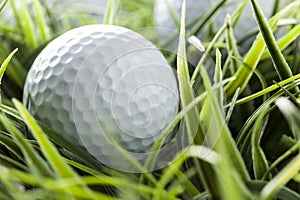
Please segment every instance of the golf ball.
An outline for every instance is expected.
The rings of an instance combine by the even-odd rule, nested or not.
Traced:
[[[179,29],[174,22],[174,18],[171,14],[170,9],[172,9],[179,16],[180,16],[182,5],[182,0],[156,0],[154,11],[154,20],[157,27],[159,28],[158,31],[159,36],[163,39],[170,37],[170,31],[174,32],[178,32]],[[218,1],[216,0],[211,1],[209,0],[186,0],[186,24],[188,24],[207,13]],[[234,31],[236,38],[240,39],[252,30],[256,28],[257,26],[252,10],[251,6],[249,2],[243,11]],[[237,9],[240,4],[241,0],[232,0],[227,3],[225,7],[221,8],[220,12],[216,14],[216,18],[214,22],[215,28],[220,28],[222,24],[224,24],[226,14],[232,14]],[[275,1],[265,0],[257,0],[266,17],[270,17],[272,13],[273,7]],[[203,38],[205,34],[205,31],[200,34],[200,38]]]
[[[122,27],[110,25],[88,25],[68,31],[48,44],[35,60],[28,74],[25,85],[23,101],[33,115],[39,120],[63,136],[71,142],[82,147],[101,162],[111,167],[128,172],[131,165],[121,152],[119,146],[142,163],[148,152],[165,127],[171,122],[178,112],[179,100],[176,76],[171,68],[159,50],[150,42],[138,33]]]

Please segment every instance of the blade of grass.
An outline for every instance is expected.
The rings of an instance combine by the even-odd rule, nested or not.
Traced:
[[[41,6],[39,0],[34,0],[34,5],[36,16],[37,21],[39,29],[41,34],[41,38],[42,42],[44,42],[48,41],[50,37],[49,32],[48,26],[45,21],[44,17],[42,13]]]
[[[226,41],[228,52],[231,52],[231,61],[232,65],[230,66],[231,68],[231,73],[234,74],[238,68],[239,63],[238,63],[237,59],[234,59],[235,58],[241,59],[241,56],[238,50],[236,39],[235,39],[232,27],[232,24],[230,15],[226,15],[226,35]],[[233,60],[232,58],[233,57]]]
[[[43,178],[42,179],[37,176],[35,176],[32,174],[21,171],[0,166],[1,171],[3,172],[0,176],[4,177],[7,180],[17,181],[33,186],[38,186],[42,187],[51,191],[60,192],[64,193],[64,192],[70,188],[81,188],[82,184],[83,186],[87,184],[84,180],[78,179],[74,177],[72,179],[71,177],[67,178],[60,179],[59,181],[55,179]],[[91,199],[86,193],[79,189],[75,189],[73,190],[69,190],[69,193],[73,196],[69,196],[69,198],[75,197],[81,199]],[[117,199],[110,196],[103,194],[97,193],[97,198],[94,199],[97,199],[110,200]],[[66,198],[65,195],[64,198]]]
[[[19,148],[13,139],[7,134],[3,132],[1,132],[0,135],[0,144],[1,144],[7,148],[10,152],[16,156],[19,160],[23,161],[22,154],[21,150]]]
[[[186,159],[190,157],[195,157],[200,159],[211,165],[217,165],[220,161],[221,159],[219,155],[212,150],[203,146],[194,146],[196,145],[189,147],[185,150],[177,155],[177,156],[169,167],[165,170],[164,171],[159,181],[156,186],[155,199],[157,200],[167,198],[167,197],[161,195],[163,195],[162,191],[163,191],[165,187],[174,176],[180,169]]]
[[[252,46],[246,55],[244,59],[243,63],[235,74],[236,79],[227,85],[225,88],[226,93],[228,97],[232,96],[238,87],[241,87],[242,92],[245,88],[248,82],[252,76],[254,71],[256,68],[260,60],[262,55],[265,48],[265,43],[262,35],[260,34],[259,34],[256,39]],[[292,3],[290,4],[280,11],[273,17],[269,20],[269,24],[272,29],[275,28],[280,18],[287,14],[297,6],[300,5],[300,1],[299,0]]]
[[[15,58],[11,60],[9,67],[7,67],[6,73],[9,78],[14,81],[14,82],[19,88],[23,88],[23,86],[26,76],[27,73],[23,66],[20,62],[16,56]],[[1,51],[0,52],[1,57],[7,57],[11,52],[10,47],[5,42],[5,41],[0,40]],[[6,35],[3,36],[6,37]]]
[[[112,24],[114,23],[115,11],[116,4],[118,4],[115,2],[119,0],[109,0],[107,6],[106,5],[106,10],[103,23],[106,24]]]
[[[270,107],[265,107],[257,119],[255,124],[254,125],[251,138],[251,150],[253,163],[253,167],[255,179],[262,179],[262,178],[264,174],[268,169],[268,162],[262,148],[261,149],[260,143],[262,135],[267,119],[265,120],[266,114],[269,108]]]
[[[218,85],[222,85],[223,77],[222,70],[221,57],[221,53],[218,48],[216,51],[216,61],[215,70],[214,81],[215,95],[219,105],[222,105],[222,109],[223,107],[224,99],[224,91],[222,86],[220,87],[215,87]],[[224,109],[223,109],[222,110],[222,114],[224,114]]]
[[[264,200],[270,200],[279,192],[282,187],[283,186],[289,182],[298,172],[300,169],[300,158],[299,154],[282,170],[281,170],[279,174],[274,177],[271,181],[267,183],[263,189],[260,194],[259,199]]]
[[[39,126],[41,126],[43,130],[47,135],[53,141],[60,146],[67,149],[68,150],[84,160],[85,164],[94,169],[101,170],[103,170],[102,169],[97,161],[88,154],[81,149],[71,143],[67,140],[60,134],[53,131],[41,123],[39,121]],[[19,120],[24,121],[22,117],[20,115],[17,110],[11,107],[0,104],[0,110],[14,117]]]
[[[5,1],[1,2],[0,9],[0,14],[6,5],[8,1],[9,0],[3,0]]]
[[[282,155],[274,161],[267,171],[265,173],[262,178],[264,181],[270,172],[271,174],[271,171],[277,167],[280,163],[288,158],[292,155],[296,153],[297,152],[299,152],[300,146],[300,142],[298,142],[295,144],[288,150]]]
[[[256,21],[259,27],[260,31],[261,32],[267,47],[269,51],[276,70],[280,79],[283,80],[289,78],[293,75],[291,69],[282,53],[281,53],[280,49],[277,44],[275,37],[272,31],[272,28],[269,26],[267,21],[263,13],[263,12],[257,3],[256,0],[251,0],[252,7],[255,15]],[[299,92],[299,89],[296,89],[295,92]]]
[[[228,124],[231,117],[237,101],[239,95],[240,89],[241,88],[238,88],[233,96],[232,101],[230,104],[230,106],[227,112],[226,119],[226,121]]]
[[[241,129],[238,135],[237,140],[237,144],[240,148],[241,153],[244,154],[245,152],[245,147],[246,149],[249,145],[249,141],[251,134],[249,134],[249,130],[250,130],[252,126],[255,122],[257,118],[264,108],[270,106],[274,101],[285,93],[285,91],[281,89],[275,93],[270,97],[263,102],[252,114],[247,120],[246,122]],[[300,85],[300,81],[299,81],[295,83],[294,82],[287,86],[286,85],[286,89],[291,89],[295,87],[295,85]],[[275,109],[274,108],[272,105],[268,112],[270,112]]]
[[[32,172],[33,173],[37,175],[42,176],[53,177],[53,174],[49,167],[40,156],[33,148],[31,144],[26,140],[19,130],[18,130],[13,126],[9,120],[4,114],[0,114],[0,119],[1,121],[4,125],[7,130],[13,135],[16,140],[19,147],[22,151],[25,157],[27,164]]]
[[[245,186],[242,180],[249,180],[250,178],[240,153],[239,153],[229,130],[226,124],[224,116],[222,114],[221,108],[222,106],[218,104],[212,88],[210,84],[209,77],[204,67],[200,67],[200,73],[203,79],[203,82],[208,93],[206,104],[203,106],[210,107],[205,109],[207,111],[203,113],[200,113],[204,115],[204,124],[207,131],[208,143],[210,145],[219,153],[222,158],[222,168],[217,171],[220,190],[222,195],[222,198],[227,199],[249,199],[250,195]],[[223,183],[226,187],[221,186]]]
[[[300,199],[300,195],[296,192],[292,190],[287,187],[282,187],[276,195],[275,198],[287,200],[298,200]],[[266,185],[269,182],[262,181],[258,181],[254,180],[256,181],[251,181],[246,183],[249,189],[255,193],[259,193]]]
[[[237,105],[241,105],[255,99],[260,97],[266,94],[270,93],[279,88],[287,85],[293,82],[294,81],[298,81],[296,80],[300,79],[300,74],[296,74],[298,75],[295,75],[276,84],[274,84],[256,93],[252,94],[251,95],[238,100],[235,104]],[[232,103],[229,103],[229,104],[224,107],[228,107],[232,105]]]
[[[0,154],[0,166],[3,165],[8,166],[6,167],[11,167],[17,169],[23,170],[26,171],[27,169],[26,167],[19,162],[11,158],[4,155]]]
[[[13,102],[16,107],[19,111],[22,117],[27,125],[31,130],[34,136],[38,142],[40,146],[42,152],[56,173],[62,178],[66,178],[71,177],[75,179],[80,179],[70,166],[66,164],[53,144],[51,143],[35,120],[29,113],[26,109],[18,100],[14,99],[13,98]],[[91,199],[97,199],[98,194],[94,193],[96,192],[91,192],[89,188],[82,186],[84,187],[71,187],[66,190],[71,193],[73,192],[80,193]]]
[[[279,39],[277,43],[279,48],[281,51],[283,50],[288,46],[294,41],[297,39],[300,34],[300,25],[297,25],[294,27],[287,33]],[[262,60],[270,58],[270,53],[268,49],[266,49],[261,57]]]
[[[191,80],[191,82],[193,85],[196,79],[199,74],[199,70],[202,65],[203,65],[205,61],[209,56],[210,51],[214,48],[214,46],[217,42],[220,37],[221,37],[223,33],[226,29],[226,24],[224,24],[215,35],[214,37],[209,44],[205,52],[198,63],[195,70],[194,71]],[[247,5],[248,1],[249,0],[244,0],[243,2],[233,14],[232,20],[233,18],[233,23],[236,23],[240,15],[240,14],[246,5]],[[236,90],[235,88],[234,92]]]
[[[179,87],[180,94],[182,107],[183,109],[189,105],[194,99],[193,91],[192,91],[189,74],[186,53],[185,33],[186,1],[184,0],[182,4],[182,8],[181,25],[180,31],[178,51],[177,60],[177,71],[178,75]],[[189,140],[194,140],[195,144],[202,145],[204,139],[204,135],[199,118],[199,112],[197,107],[193,107],[187,114],[185,117],[187,129],[188,136]],[[214,174],[211,168],[207,164],[203,163],[198,163],[196,160],[195,162],[199,164],[199,168],[201,177],[207,190],[214,196],[219,196],[218,189],[214,186],[213,181]]]
[[[26,41],[29,47],[32,49],[36,47],[37,47],[37,41],[36,36],[34,30],[34,23],[29,10],[27,6],[21,1],[20,0],[21,11],[20,18],[17,20],[21,20],[17,23],[19,23],[26,38]],[[14,12],[18,12],[20,11],[14,10]]]
[[[12,58],[18,50],[19,49],[15,49],[4,61],[1,66],[0,71],[0,87],[1,85],[2,79],[5,72],[8,66],[8,65],[10,62]],[[0,95],[0,105],[2,101],[1,97],[1,94]],[[0,91],[1,92],[1,89]]]
[[[290,126],[291,129],[296,140],[299,141],[300,137],[300,114],[299,116],[300,109],[290,101],[282,97],[276,101],[276,104],[285,117]]]

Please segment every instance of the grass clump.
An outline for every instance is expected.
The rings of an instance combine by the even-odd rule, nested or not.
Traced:
[[[211,41],[203,45],[195,35],[205,27],[211,17],[225,5],[226,1],[220,1],[207,14],[193,22],[196,28],[189,30],[192,24],[185,25],[186,1],[183,1],[181,17],[176,18],[180,27],[179,41],[178,49],[176,55],[166,55],[171,64],[176,68],[181,102],[181,108],[174,120],[163,132],[160,139],[155,143],[153,149],[160,149],[171,130],[184,123],[185,133],[189,139],[193,139],[193,143],[183,151],[165,168],[154,172],[134,174],[123,173],[102,165],[86,152],[73,145],[61,135],[48,128],[41,121],[36,121],[20,101],[27,71],[36,56],[50,40],[72,27],[92,23],[102,23],[122,25],[134,29],[153,26],[153,1],[109,0],[102,18],[96,19],[91,14],[69,15],[65,18],[58,17],[45,0],[19,1],[7,0],[1,2],[0,9],[3,13],[6,7],[10,7],[14,18],[0,24],[1,46],[0,56],[2,64],[0,70],[1,89],[0,118],[1,123],[0,140],[0,199],[158,199],[219,199],[230,200],[251,199],[270,200],[268,199],[296,200],[300,199],[299,187],[300,181],[299,139],[300,123],[299,96],[300,74],[299,39],[300,29],[297,23],[288,24],[285,28],[284,33],[277,41],[274,33],[282,20],[288,18],[298,22],[300,18],[296,11],[300,8],[300,0],[288,3],[267,21],[256,0],[242,1],[235,12],[224,19],[224,25],[211,37]],[[239,52],[239,45],[234,36],[234,26],[247,2],[251,4],[259,32],[256,39],[244,55]],[[193,44],[201,44],[202,55],[197,61],[197,67],[193,68],[187,61],[189,54],[187,40]],[[141,166],[136,162],[138,169],[150,168],[156,155],[147,159],[146,166]],[[213,67],[214,75],[210,78],[207,69]],[[207,61],[211,58],[215,61],[213,66],[207,66]]]

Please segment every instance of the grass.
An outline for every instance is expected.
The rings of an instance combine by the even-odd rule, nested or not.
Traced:
[[[77,26],[92,23],[99,23],[88,14],[64,15],[63,19],[43,0],[32,0],[31,6],[16,0],[1,1],[0,26],[0,60],[2,64],[0,70],[1,93],[0,106],[0,200],[35,199],[157,199],[191,199],[195,200],[214,199],[234,200],[249,199],[270,200],[268,199],[299,200],[300,173],[299,145],[300,131],[300,101],[299,94],[300,76],[299,37],[300,31],[298,23],[291,23],[284,27],[284,33],[277,40],[273,34],[278,28],[278,24],[284,18],[295,19],[299,23],[300,17],[296,11],[300,9],[300,1],[289,1],[267,21],[256,0],[241,0],[238,10],[224,20],[224,25],[206,41],[202,43],[197,37],[189,38],[208,25],[208,20],[215,16],[218,10],[223,9],[227,1],[221,1],[202,17],[186,25],[185,17],[185,1],[183,1],[181,17],[172,14],[180,27],[180,36],[172,36],[171,39],[179,40],[177,55],[166,54],[166,57],[177,71],[181,105],[180,111],[153,146],[153,150],[159,149],[164,143],[173,129],[177,129],[179,124],[185,123],[185,135],[194,142],[177,155],[167,167],[153,172],[144,173],[145,168],[150,170],[157,155],[152,153],[143,167],[133,159],[133,163],[142,173],[130,174],[111,169],[98,162],[89,154],[73,145],[60,134],[46,127],[42,121],[37,121],[21,102],[24,83],[28,69],[35,58],[48,42],[63,32]],[[153,17],[154,0],[109,0],[103,19],[103,23],[120,25],[133,29],[138,29],[154,26]],[[251,3],[259,32],[256,39],[251,45],[245,54],[241,54],[234,33],[234,27],[246,3]],[[201,47],[202,55],[195,69],[187,61],[190,54],[189,47],[194,44]],[[214,60],[214,76],[210,77],[206,69],[209,58]],[[5,21],[4,11],[11,7],[14,19],[9,23]],[[140,31],[147,37],[155,41],[160,39],[146,31]],[[193,41],[188,46],[187,41]]]

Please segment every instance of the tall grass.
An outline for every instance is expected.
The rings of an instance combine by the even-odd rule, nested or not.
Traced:
[[[33,6],[22,3],[20,8],[15,5],[16,0],[1,1],[0,10],[11,5],[14,15],[14,23],[0,23],[0,30],[0,56],[2,64],[0,70],[0,80],[2,89],[0,107],[0,199],[117,199],[193,199],[197,200],[212,199],[237,200],[246,199],[257,199],[266,200],[270,199],[295,200],[299,199],[300,165],[299,155],[300,107],[299,88],[300,83],[299,64],[299,24],[293,24],[285,27],[285,34],[277,41],[273,35],[280,20],[287,17],[299,21],[300,17],[296,11],[300,8],[300,0],[288,4],[267,21],[255,0],[244,0],[232,16],[227,15],[223,25],[207,44],[203,54],[199,61],[196,69],[192,68],[187,61],[188,53],[186,49],[188,38],[207,25],[205,20],[213,16],[227,2],[221,1],[204,17],[193,22],[198,28],[191,32],[185,30],[192,24],[185,25],[186,1],[183,1],[180,23],[179,45],[175,59],[181,103],[181,109],[154,145],[153,150],[162,146],[170,131],[184,121],[187,135],[193,143],[177,155],[171,163],[163,169],[154,172],[134,174],[124,173],[104,166],[87,153],[73,145],[60,134],[46,127],[42,121],[37,121],[28,111],[20,101],[27,71],[35,57],[51,39],[72,27],[71,23],[61,22],[44,0],[32,0]],[[153,1],[147,1],[144,6],[143,1],[119,0],[109,0],[103,19],[103,23],[123,25],[133,29],[149,26],[153,26]],[[241,55],[233,32],[234,26],[246,3],[251,3],[260,32],[245,56]],[[215,61],[215,73],[213,78],[209,77],[205,65],[211,56]],[[135,163],[138,168],[150,167],[155,155],[147,160],[146,166]],[[79,17],[77,26],[89,23],[88,14],[86,21]],[[217,43],[225,43],[224,47],[216,48]],[[202,43],[194,37],[194,43]]]

